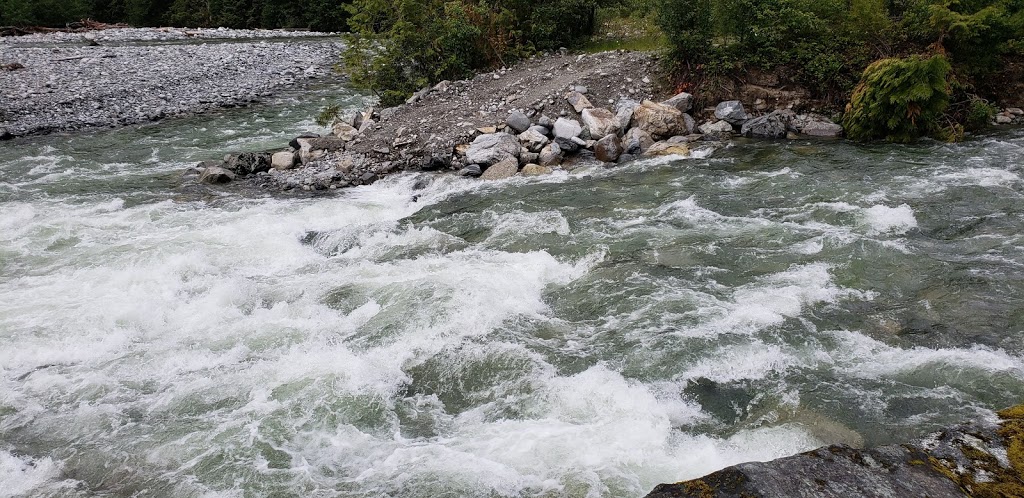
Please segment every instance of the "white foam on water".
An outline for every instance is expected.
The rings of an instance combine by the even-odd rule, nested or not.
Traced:
[[[74,488],[75,481],[61,479],[61,466],[48,457],[37,459],[19,457],[7,451],[0,450],[0,498],[18,498],[30,496],[52,496],[64,491]]]
[[[868,231],[869,235],[889,234],[904,234],[910,230],[918,226],[913,210],[908,204],[902,204],[894,208],[882,205],[877,205],[864,209],[862,212],[864,222],[868,227]]]

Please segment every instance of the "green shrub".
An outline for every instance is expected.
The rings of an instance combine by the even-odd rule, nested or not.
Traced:
[[[842,122],[849,137],[856,140],[884,139],[897,142],[909,142],[921,136],[938,135],[942,129],[938,124],[949,103],[950,91],[947,80],[952,66],[944,55],[935,55],[930,57],[914,56],[901,59],[891,58],[877,61],[866,67],[860,82],[854,91]]]

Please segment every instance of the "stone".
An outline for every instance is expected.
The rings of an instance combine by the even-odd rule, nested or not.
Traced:
[[[843,130],[842,126],[824,118],[820,120],[815,120],[808,123],[802,127],[801,132],[806,135],[816,137],[834,138],[838,137],[842,134]]]
[[[619,130],[624,131],[628,130],[632,121],[635,109],[641,104],[633,99],[622,99],[615,105],[615,117]]]
[[[484,166],[489,166],[508,159],[517,160],[520,150],[520,145],[518,140],[515,136],[503,133],[492,133],[478,136],[471,144],[466,153],[466,159],[468,163]]]
[[[584,109],[581,114],[581,118],[591,137],[594,138],[603,137],[609,134],[616,133],[619,129],[615,114],[608,110],[603,108],[592,108],[590,109]]]
[[[553,127],[554,123],[550,117],[541,115],[537,122],[538,125],[550,129]]]
[[[442,93],[447,93],[451,85],[451,81],[447,80],[443,80],[434,86],[432,89],[433,92]]]
[[[465,177],[477,177],[481,176],[482,172],[480,166],[476,164],[471,164],[458,171],[457,175]]]
[[[539,158],[539,164],[543,166],[554,166],[559,164],[562,162],[563,156],[561,149],[556,143],[551,143],[542,149]]]
[[[699,131],[704,134],[711,134],[732,133],[734,129],[733,125],[726,121],[720,119],[720,121],[705,123],[699,127]]]
[[[684,113],[688,112],[691,109],[693,101],[693,96],[687,92],[682,92],[661,103],[674,107]]]
[[[585,109],[592,108],[593,106],[587,98],[580,92],[573,91],[566,95],[566,100],[573,108],[577,113],[581,113]]]
[[[580,144],[579,144],[573,140],[579,140],[578,136],[570,139],[560,137],[556,137],[554,143],[564,152],[562,153],[571,154],[575,152],[580,149]]]
[[[283,170],[292,169],[295,164],[295,153],[292,151],[281,151],[283,152],[278,152],[272,155],[271,164],[274,169],[279,170]]]
[[[204,169],[200,175],[199,179],[201,182],[213,184],[223,184],[234,180],[236,176],[232,171],[218,166],[211,166]]]
[[[582,133],[583,129],[579,122],[571,119],[563,118],[558,118],[554,124],[553,131],[555,138],[559,138],[570,139],[574,137],[578,137]]]
[[[271,168],[271,158],[270,154],[260,153],[247,153],[230,154],[224,159],[223,167],[236,174],[244,176],[246,175],[269,171]]]
[[[517,133],[522,133],[531,127],[531,120],[523,112],[516,110],[517,111],[512,111],[506,119],[506,124]]]
[[[533,131],[539,133],[544,136],[550,136],[551,132],[550,128],[538,125],[532,125],[527,131]]]
[[[538,176],[545,175],[549,174],[553,172],[552,168],[535,164],[528,164],[523,167],[521,174],[524,176]]]
[[[346,141],[351,141],[359,134],[359,130],[354,126],[341,122],[336,122],[332,127],[332,134],[339,139]]]
[[[687,134],[693,134],[697,128],[696,127],[696,122],[694,118],[685,112],[682,116],[684,125],[684,129]]]
[[[520,163],[523,164],[537,163],[539,161],[540,155],[539,153],[531,152],[521,153],[520,158]]]
[[[635,110],[633,114],[633,126],[648,132],[653,138],[661,138],[686,133],[686,124],[683,113],[674,107],[645,100]]]
[[[679,144],[664,142],[656,142],[644,152],[644,156],[660,156],[673,155],[688,156],[690,151],[688,147],[684,144]]]
[[[765,115],[750,119],[744,122],[741,128],[741,134],[746,137],[761,138],[784,138],[787,132],[788,120],[785,116],[776,111]]]
[[[1024,116],[1024,109],[1018,108],[1006,108],[1005,112],[1015,116]]]
[[[621,154],[625,151],[621,140],[616,134],[612,133],[605,136],[598,141],[594,147],[594,153],[597,160],[604,162],[616,162]]]
[[[525,145],[529,152],[539,152],[550,140],[544,135],[532,130],[528,130],[521,133],[518,137],[521,143]]]
[[[639,158],[633,154],[624,153],[619,156],[618,164],[624,164],[633,161],[637,160]]]
[[[488,167],[483,173],[480,178],[486,180],[498,180],[513,177],[518,171],[518,162],[516,159],[506,158]]]
[[[995,116],[995,123],[1000,125],[1011,124],[1012,122],[1012,117],[1004,114],[1000,114]]]
[[[308,138],[319,138],[320,136],[319,134],[305,133],[293,139],[289,142],[289,146],[297,151],[300,147],[298,141],[299,139]]]
[[[716,107],[715,112],[715,117],[720,120],[724,120],[733,125],[740,125],[749,118],[743,106],[738,100],[720,102]]]
[[[623,139],[623,144],[625,151],[631,154],[641,154],[655,142],[649,133],[639,128],[631,128],[625,135]]]

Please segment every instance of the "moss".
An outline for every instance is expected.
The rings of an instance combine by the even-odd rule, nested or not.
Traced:
[[[971,460],[972,466],[962,473],[955,471],[957,467],[955,462],[929,457],[932,468],[954,482],[970,496],[981,498],[1004,498],[1024,496],[1024,480],[1020,471],[1024,468],[1024,404],[998,412],[1002,422],[998,433],[1004,440],[1008,455],[1009,467],[1004,467],[995,456],[970,446],[962,446],[958,448],[965,457]],[[985,478],[982,482],[976,479],[978,472],[984,472]]]
[[[691,481],[687,481],[682,484],[686,492],[692,496],[698,496],[701,498],[713,498],[715,495],[714,489],[707,483],[702,480],[693,480]]]

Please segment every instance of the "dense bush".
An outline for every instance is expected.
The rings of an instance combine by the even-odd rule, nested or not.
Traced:
[[[464,78],[476,70],[504,66],[529,53],[569,46],[591,34],[598,0],[497,0],[355,0],[351,6],[349,46],[342,58],[354,85],[377,92],[383,105],[393,105],[401,102],[413,92],[441,80]]]
[[[949,105],[950,89],[947,80],[951,67],[946,57],[940,54],[930,57],[914,56],[902,59],[894,58],[879,60],[867,67],[860,82],[854,91],[843,120],[848,137],[855,139],[869,139],[881,137],[894,142],[908,142],[922,136],[934,135],[939,129],[940,119]]]

